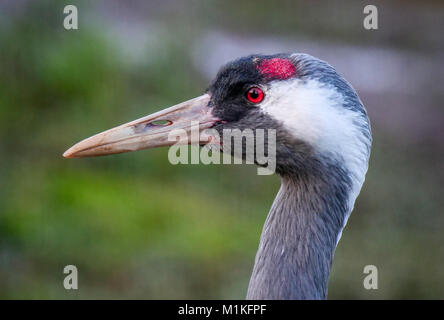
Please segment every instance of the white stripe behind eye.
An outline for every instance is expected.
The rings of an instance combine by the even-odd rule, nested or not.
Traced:
[[[285,81],[276,81],[271,83],[266,91],[265,100],[260,104],[263,111],[282,123],[288,131],[296,138],[309,144],[317,151],[334,157],[343,164],[350,174],[353,183],[349,198],[349,213],[350,213],[364,181],[368,165],[368,142],[362,132],[362,127],[366,126],[365,120],[360,113],[344,107],[344,96],[337,91],[334,87],[323,84],[315,80],[304,81],[296,79]]]

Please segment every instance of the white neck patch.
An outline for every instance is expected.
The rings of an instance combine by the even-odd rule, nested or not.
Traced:
[[[359,113],[343,107],[345,97],[337,91],[334,87],[323,84],[315,80],[303,81],[299,79],[292,80],[272,82],[266,92],[266,96],[260,107],[263,111],[282,123],[294,137],[307,143],[320,153],[330,154],[340,160],[351,175],[352,183],[352,188],[349,199],[349,211],[344,222],[344,226],[353,208],[354,202],[359,193],[365,178],[368,165],[368,142],[361,131],[360,124],[365,125],[365,121]]]

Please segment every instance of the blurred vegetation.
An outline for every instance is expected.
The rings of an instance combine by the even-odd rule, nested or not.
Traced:
[[[191,36],[206,24],[244,20],[251,14],[251,24],[243,23],[246,32],[257,27],[262,15],[254,15],[251,6],[244,5],[230,16],[225,12],[239,2],[214,3],[216,9],[213,14],[208,4],[185,12],[183,19],[177,12],[170,16],[157,12],[160,26],[166,30],[163,39],[135,64],[128,63],[127,58],[101,28],[84,24],[74,33],[62,29],[61,16],[63,4],[48,1],[39,3],[29,2],[15,16],[1,13],[0,50],[0,278],[0,298],[244,298],[262,226],[279,184],[277,176],[257,176],[253,166],[172,166],[167,160],[167,148],[102,158],[67,160],[60,156],[71,144],[95,133],[197,95],[206,88],[207,83],[192,66]],[[412,145],[375,131],[375,142],[366,183],[337,250],[330,285],[330,298],[444,298],[442,188],[436,173],[441,169],[442,153],[436,153],[435,146]],[[367,291],[362,288],[362,268],[368,264],[377,264],[380,274],[380,290]],[[79,269],[79,291],[66,291],[63,287],[63,266],[74,263]],[[271,7],[273,32],[287,28],[291,21],[282,10]],[[199,11],[206,14],[202,25],[193,22]],[[166,16],[174,22],[170,28],[160,19]],[[171,29],[185,21],[190,23],[187,27]],[[78,2],[86,10],[91,3]]]

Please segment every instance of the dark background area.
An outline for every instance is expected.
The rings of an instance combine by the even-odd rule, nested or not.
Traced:
[[[443,137],[444,29],[444,3],[440,1],[374,1],[379,11],[379,30],[368,31],[362,27],[364,1],[124,1],[8,1],[0,2],[0,298],[57,298],[244,299],[263,223],[279,186],[278,176],[258,176],[253,165],[170,165],[166,148],[92,159],[62,159],[62,153],[74,143],[93,134],[201,94],[221,65],[234,58],[253,53],[306,52],[328,61],[356,87],[368,111],[372,124],[374,142],[367,179],[337,248],[330,281],[329,298],[376,299],[444,299]],[[63,267],[70,263],[79,269],[79,291],[68,291],[63,288]],[[75,3],[79,12],[79,30],[68,31],[63,28],[63,6]],[[370,291],[363,289],[363,267],[370,264],[377,265],[379,272],[379,289]]]

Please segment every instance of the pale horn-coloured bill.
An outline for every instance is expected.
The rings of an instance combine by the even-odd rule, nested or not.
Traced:
[[[177,143],[177,141],[171,141],[167,138],[172,131],[178,129],[185,130],[188,135],[188,144],[193,143],[198,143],[203,144],[208,142],[208,136],[200,134],[205,130],[214,125],[219,119],[213,116],[211,112],[213,110],[208,105],[211,97],[207,94],[200,96],[147,116],[97,134],[76,144],[65,152],[63,156],[67,158],[100,156],[133,151],[164,146],[170,146]],[[199,141],[191,141],[191,130],[192,124],[199,123]]]

